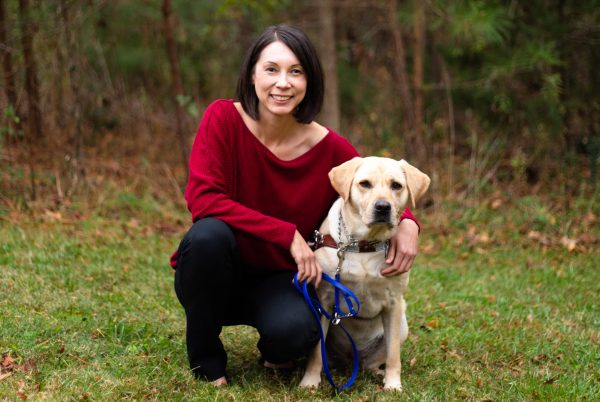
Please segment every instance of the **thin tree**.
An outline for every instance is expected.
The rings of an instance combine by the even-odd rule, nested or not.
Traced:
[[[5,0],[0,0],[0,53],[2,56],[2,64],[4,76],[5,90],[6,97],[10,106],[17,112],[17,98],[12,61],[11,48],[9,44],[7,29],[8,23],[5,8]]]
[[[422,85],[423,87],[424,63],[425,33],[425,17],[424,2],[421,0],[413,0],[414,14],[414,41],[413,64],[413,81],[415,122],[414,133],[415,138],[422,144],[423,130],[423,114],[424,110]]]
[[[340,114],[338,94],[337,60],[336,49],[335,22],[334,6],[332,0],[321,0],[317,1],[318,9],[318,20],[319,30],[321,38],[318,42],[321,53],[321,58],[326,79],[325,84],[325,100],[321,115],[321,119],[324,124],[335,131],[340,130]]]
[[[172,11],[171,0],[163,0],[162,4],[162,8],[164,23],[164,31],[166,48],[170,66],[172,91],[176,107],[176,127],[178,139],[180,144],[181,160],[184,168],[184,172],[187,172],[187,166],[189,155],[189,147],[185,137],[186,128],[186,113],[181,102],[183,95],[183,87],[178,62],[176,45],[174,35],[174,17]]]
[[[402,115],[402,128],[403,128],[406,147],[406,152],[409,158],[421,161],[425,159],[426,152],[423,141],[421,136],[416,134],[415,111],[414,104],[411,92],[411,85],[407,68],[405,47],[401,29],[398,24],[397,15],[397,0],[389,0],[387,12],[389,20],[389,28],[392,34],[393,66],[393,72],[400,100],[400,108]]]
[[[42,117],[40,109],[40,104],[39,85],[37,77],[37,66],[35,58],[33,44],[35,28],[31,21],[28,0],[19,0],[19,11],[24,62],[25,66],[25,87],[28,99],[28,118],[29,134],[31,138],[42,138]]]
[[[74,168],[72,172],[72,181],[71,189],[74,190],[79,182],[79,177],[85,177],[83,129],[82,131],[82,113],[81,106],[83,103],[82,96],[79,88],[81,77],[80,66],[78,62],[77,53],[75,49],[76,43],[73,39],[73,35],[71,31],[71,23],[69,15],[69,9],[66,0],[60,0],[60,12],[63,28],[67,63],[69,74],[69,82],[73,98],[72,107],[72,113],[75,125],[70,141],[73,147],[74,157],[71,162]]]

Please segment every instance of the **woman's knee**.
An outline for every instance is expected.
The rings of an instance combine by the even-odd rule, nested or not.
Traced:
[[[191,249],[196,250],[203,250],[207,252],[217,252],[225,250],[232,251],[236,246],[235,236],[229,226],[224,222],[218,219],[212,218],[205,218],[199,220],[194,223],[182,240],[179,248],[181,252],[185,252]]]
[[[177,257],[175,277],[175,290],[181,303],[188,302],[197,294],[218,291],[224,286],[229,286],[236,277],[238,261],[237,247],[234,234],[228,225],[221,221],[213,218],[209,218],[196,221],[181,241]]]
[[[306,314],[288,314],[272,321],[270,325],[263,327],[260,334],[259,348],[266,359],[272,362],[284,362],[304,356],[310,352],[320,339],[319,327],[314,317],[307,310]]]

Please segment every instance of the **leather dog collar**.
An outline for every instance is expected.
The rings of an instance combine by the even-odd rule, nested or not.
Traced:
[[[331,235],[327,234],[324,235],[315,229],[313,236],[313,242],[308,243],[314,251],[323,247],[327,247],[337,249],[344,247],[346,252],[361,253],[383,251],[387,252],[389,250],[390,240],[378,241],[369,241],[365,240],[357,241],[355,240],[348,244],[340,245],[335,241]]]

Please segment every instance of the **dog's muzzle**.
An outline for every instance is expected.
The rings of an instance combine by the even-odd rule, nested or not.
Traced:
[[[391,212],[392,208],[390,203],[386,201],[380,200],[375,202],[373,210],[373,219],[372,224],[391,224]]]

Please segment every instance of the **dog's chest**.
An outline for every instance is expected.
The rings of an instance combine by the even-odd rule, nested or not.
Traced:
[[[342,284],[352,290],[361,302],[359,317],[370,318],[379,315],[384,308],[391,306],[400,300],[408,279],[405,275],[389,277],[385,277],[380,274],[381,270],[386,267],[383,252],[374,253],[347,253],[341,267],[340,278]],[[323,268],[330,276],[335,275],[338,262],[336,254],[327,250],[327,258],[319,258]]]

